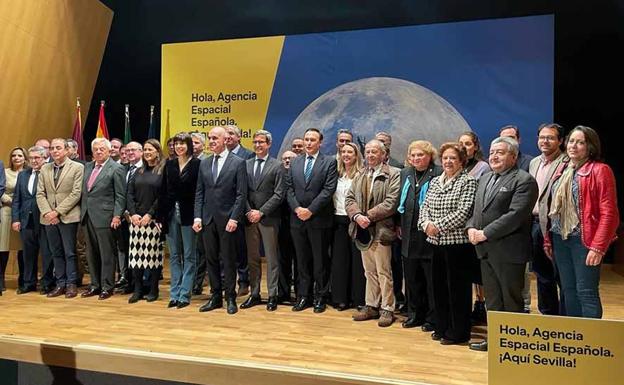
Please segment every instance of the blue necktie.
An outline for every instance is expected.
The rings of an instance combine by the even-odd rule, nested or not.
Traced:
[[[219,155],[215,155],[213,160],[212,169],[213,183],[217,183],[216,182],[218,175],[218,160],[220,156]]]
[[[308,156],[307,159],[307,161],[304,172],[304,176],[306,183],[308,182],[311,176],[312,171],[312,167],[314,158],[313,156]]]

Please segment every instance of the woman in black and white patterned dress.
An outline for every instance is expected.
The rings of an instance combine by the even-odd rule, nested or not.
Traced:
[[[159,271],[163,263],[163,244],[161,240],[161,225],[158,220],[157,212],[158,208],[158,200],[162,179],[162,171],[164,163],[164,157],[160,143],[154,139],[149,139],[144,143],[143,162],[143,167],[136,171],[129,183],[127,204],[130,217],[129,267],[133,270],[134,286],[134,294],[129,298],[128,303],[134,303],[143,298],[143,277],[146,269],[149,269],[149,292],[146,297],[147,302],[157,301],[159,293],[158,288]]]

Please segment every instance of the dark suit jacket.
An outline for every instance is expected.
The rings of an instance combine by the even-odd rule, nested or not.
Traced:
[[[401,240],[401,253],[404,258],[431,258],[431,253],[423,253],[423,246],[426,246],[426,234],[418,228],[419,204],[418,206],[419,195],[423,185],[442,173],[441,167],[432,163],[425,173],[416,188],[415,171],[414,167],[406,167],[401,170],[401,188],[400,193],[402,193],[406,181],[409,180],[410,184],[406,197],[404,205],[404,212],[400,217],[402,239]]]
[[[94,169],[95,161],[90,162],[85,165],[85,171],[83,180],[81,206],[81,223],[84,223],[85,217],[88,214],[91,221],[96,228],[109,228],[113,217],[118,215],[121,219],[126,207],[126,193],[125,170],[123,166],[110,159],[104,165],[94,182],[91,191],[88,190],[87,185],[89,179]]]
[[[285,195],[285,184],[283,180],[283,169],[280,161],[271,157],[267,158],[262,170],[259,181],[256,186],[254,179],[254,168],[256,161],[255,157],[246,160],[247,180],[248,190],[246,211],[256,209],[263,213],[262,218],[260,222],[265,225],[279,225],[280,219],[280,207]]]
[[[236,155],[244,160],[255,158],[255,153],[247,149],[241,145],[240,146],[237,154],[232,152],[232,154]]]
[[[178,158],[167,160],[163,169],[160,202],[157,211],[157,215],[167,230],[166,226],[169,222],[174,214],[175,206],[175,201],[179,202],[181,222],[182,226],[190,226],[193,224],[194,212],[195,194],[201,160],[196,158],[192,158],[180,173]]]
[[[39,224],[40,211],[37,205],[36,198],[37,184],[35,181],[33,195],[28,190],[28,182],[33,171],[31,168],[27,168],[18,174],[12,204],[12,222],[20,222],[21,228],[26,228],[31,225],[30,221],[33,220],[33,226]]]
[[[487,240],[476,245],[476,250],[479,258],[495,258],[500,261],[511,263],[523,263],[530,260],[532,249],[531,235],[532,211],[538,196],[538,188],[535,179],[525,171],[514,167],[505,175],[501,176],[494,187],[495,191],[485,202],[485,189],[494,173],[490,172],[480,177],[476,194],[473,214],[466,224],[466,229],[473,228],[483,230]]]
[[[334,207],[333,206],[333,195],[337,186],[337,182],[336,161],[335,156],[327,156],[319,154],[313,166],[310,180],[306,182],[304,176],[304,168],[307,156],[308,155],[304,154],[292,160],[290,168],[286,178],[287,190],[287,201],[292,211],[291,216],[291,227],[302,227],[305,223],[299,219],[293,211],[298,207],[307,208],[313,213],[312,217],[305,222],[313,228],[328,228],[333,226]]]
[[[517,167],[522,170],[529,172],[530,165],[531,161],[534,157],[530,155],[521,153],[518,154],[517,163]]]
[[[4,193],[6,188],[6,179],[5,168],[3,163],[0,159],[0,195],[1,197]]]
[[[247,174],[245,161],[229,151],[215,184],[213,180],[212,167],[214,155],[201,161],[195,196],[194,213],[194,218],[201,218],[203,226],[209,224],[214,220],[218,227],[225,227],[229,218],[240,222],[243,218],[247,197]]]

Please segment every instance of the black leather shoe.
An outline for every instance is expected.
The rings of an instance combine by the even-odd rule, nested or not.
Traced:
[[[313,311],[318,314],[323,313],[326,309],[326,305],[325,300],[321,299],[318,299],[314,305],[314,309]]]
[[[412,328],[420,326],[422,326],[424,322],[418,319],[414,316],[412,316],[403,321],[402,324],[401,324],[403,328]]]
[[[208,302],[201,306],[199,309],[200,312],[204,312],[211,311],[218,308],[222,308],[223,306],[223,301],[222,297],[213,295]]]
[[[459,340],[451,339],[444,337],[440,340],[440,344],[443,345],[454,345],[463,344],[469,341],[467,340],[469,339]]]
[[[201,295],[203,291],[203,288],[201,287],[195,287],[194,289],[193,287],[192,294],[195,295]]]
[[[348,309],[349,307],[349,305],[345,303],[339,303],[334,306],[334,308],[338,311],[343,311]]]
[[[98,300],[105,300],[113,296],[113,291],[111,290],[103,290],[100,294],[98,298]]]
[[[424,332],[430,332],[434,331],[434,325],[429,322],[425,322],[421,327],[421,330]]]
[[[34,287],[21,287],[16,290],[16,294],[27,294],[25,293],[36,291],[36,288]]]
[[[82,293],[81,296],[81,297],[85,298],[95,296],[100,294],[101,292],[102,291],[98,288],[92,288],[92,287]]]
[[[237,301],[233,298],[227,300],[227,313],[231,315],[234,314],[238,312],[238,308],[236,302]]]
[[[181,309],[185,307],[189,306],[190,303],[185,301],[178,301],[177,305],[177,309]]]
[[[398,306],[398,311],[400,315],[408,315],[408,308],[407,304],[402,304],[399,308]]]
[[[245,309],[250,308],[254,306],[258,305],[261,303],[261,299],[258,295],[257,297],[252,295],[248,297],[240,306],[241,309]]]
[[[133,294],[130,298],[129,296],[128,303],[131,304],[136,303],[140,300],[144,298],[143,297],[140,293],[133,293]]]
[[[178,303],[178,301],[176,300],[170,300],[167,306],[169,308],[177,307]]]
[[[277,309],[278,299],[277,297],[269,297],[269,299],[266,307],[268,311],[274,311]],[[241,307],[242,309],[242,304]]]
[[[117,289],[124,287],[128,285],[128,281],[123,277],[122,277],[115,283],[114,287]]]
[[[305,309],[310,307],[311,305],[310,300],[306,297],[302,297],[297,300],[296,304],[292,307],[292,311],[296,311],[296,312],[305,310]]]
[[[469,348],[472,350],[484,352],[487,352],[488,350],[488,344],[487,340],[485,341],[483,341],[469,344]]]
[[[437,332],[433,332],[431,335],[432,340],[437,341],[438,341],[442,340],[443,336],[442,334]]]

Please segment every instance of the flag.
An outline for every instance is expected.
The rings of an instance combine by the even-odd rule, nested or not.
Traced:
[[[124,144],[127,144],[132,140],[131,137],[130,121],[129,116],[129,106],[127,103],[125,106],[125,111],[124,132]]]
[[[167,145],[166,144],[170,137],[170,111],[171,110],[167,109],[167,113],[165,129],[163,140],[161,142],[163,145],[163,147]],[[170,156],[174,154],[169,154]]]
[[[154,108],[156,108],[152,105],[150,106],[150,110],[149,125],[147,138],[149,139],[156,138],[154,123]]]
[[[110,139],[105,118],[104,112],[104,108],[105,102],[101,101],[97,131],[96,132],[96,137],[99,138],[103,138]]]
[[[77,142],[77,152],[80,159],[85,160],[85,152],[83,135],[82,130],[81,115],[80,100],[78,97],[77,100],[76,119],[74,126],[72,135],[72,139]]]

